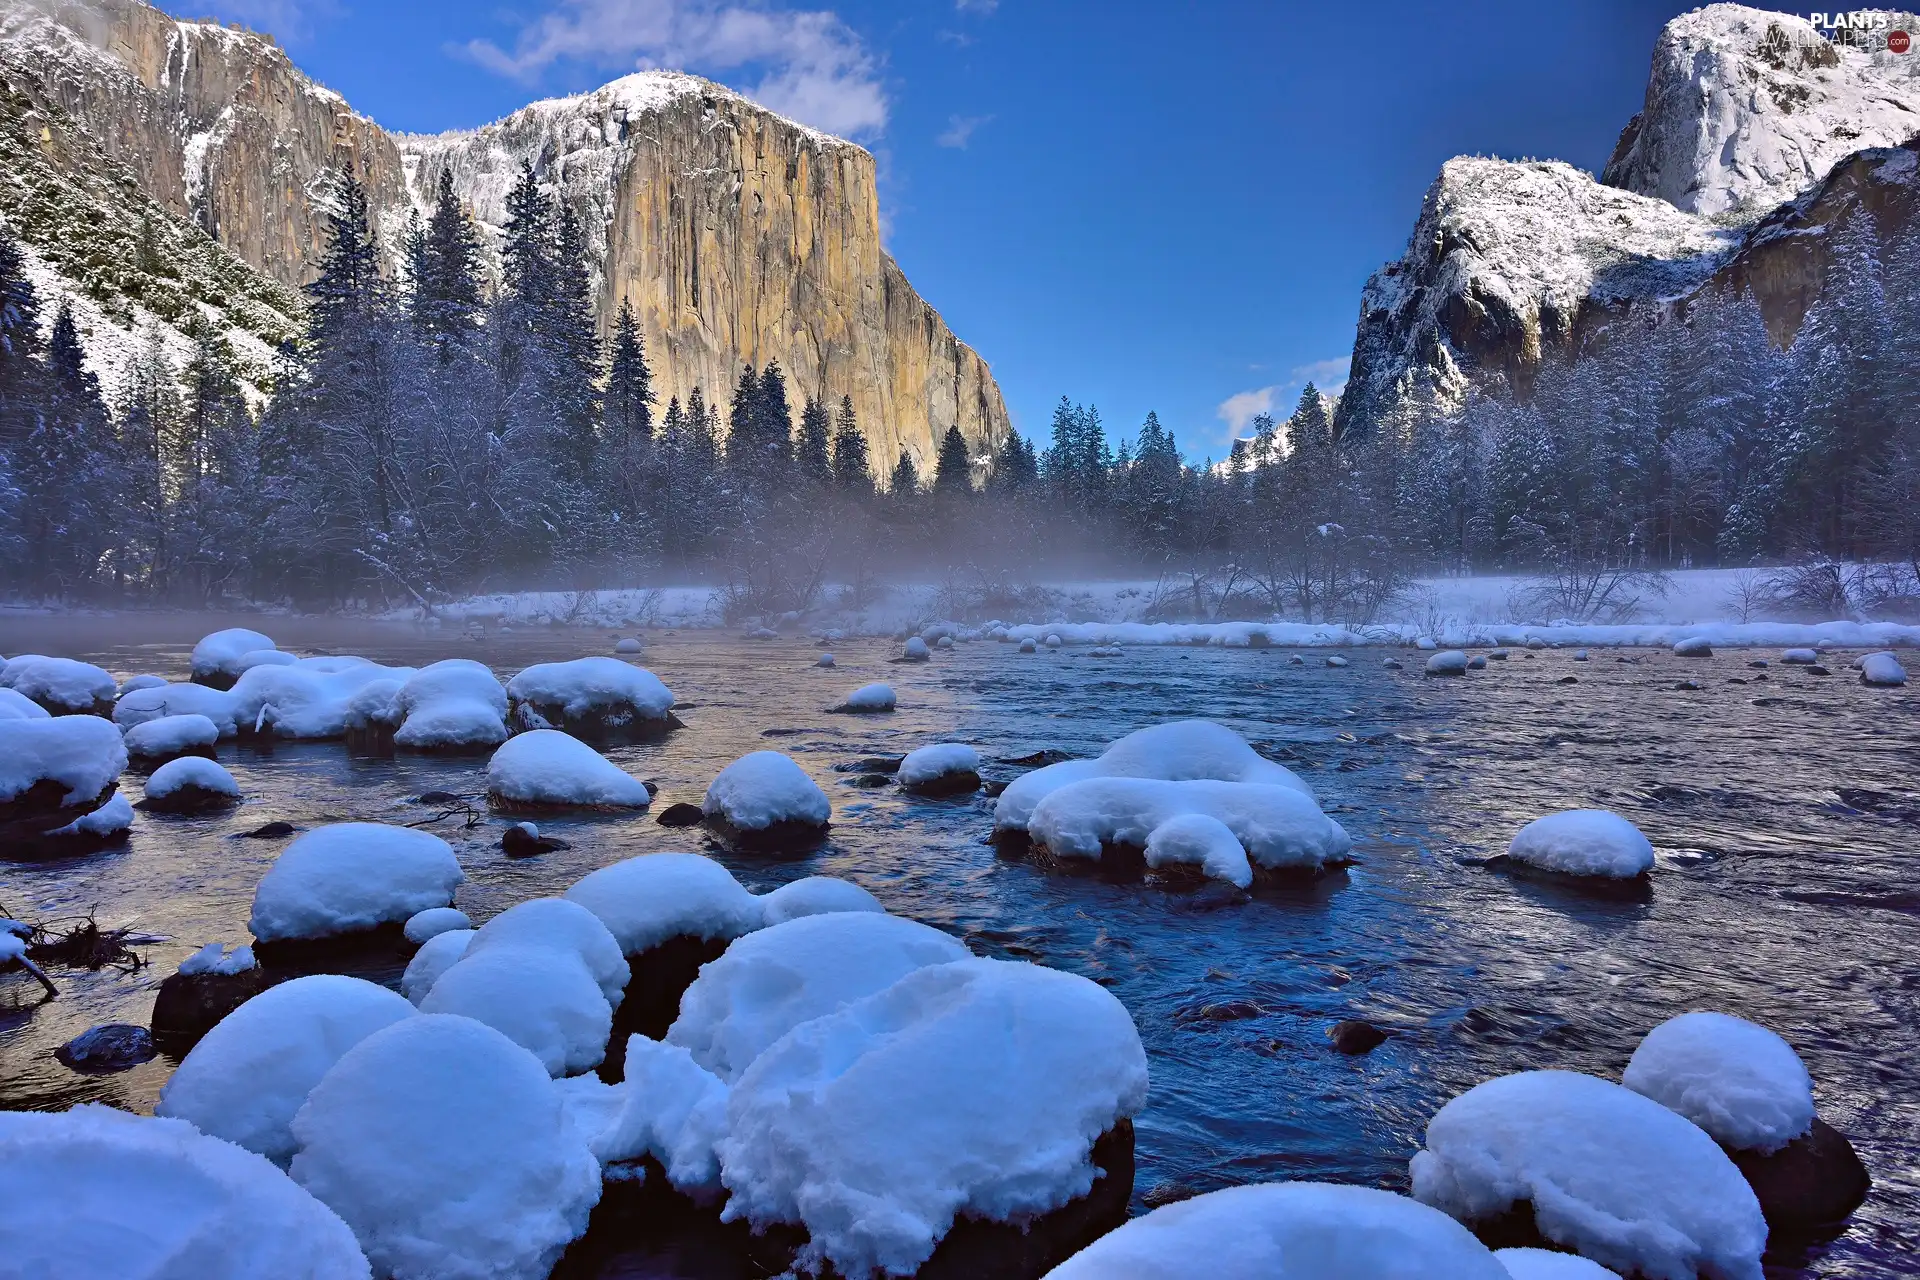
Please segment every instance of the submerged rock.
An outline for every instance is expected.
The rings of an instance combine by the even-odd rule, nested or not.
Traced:
[[[656,817],[657,825],[680,828],[698,826],[705,820],[705,814],[699,805],[683,802],[678,802],[667,807]]]
[[[73,1069],[88,1072],[106,1072],[123,1070],[152,1059],[159,1052],[147,1027],[117,1023],[96,1026],[56,1049],[55,1054],[59,1061]]]
[[[177,972],[163,981],[157,992],[150,1020],[153,1036],[169,1049],[176,1052],[191,1047],[227,1015],[268,986],[265,971],[256,967],[234,973],[204,972]]]
[[[1366,1021],[1349,1019],[1339,1022],[1327,1030],[1327,1035],[1336,1051],[1351,1056],[1365,1055],[1388,1039],[1388,1032]]]
[[[541,835],[536,825],[530,822],[521,822],[508,827],[502,836],[501,848],[509,857],[520,857],[533,856],[567,848],[567,842],[556,838]]]

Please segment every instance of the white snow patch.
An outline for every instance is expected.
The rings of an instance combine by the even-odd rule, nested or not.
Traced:
[[[0,719],[0,803],[16,800],[38,782],[50,781],[65,789],[64,807],[88,804],[114,783],[129,761],[121,736],[110,721],[87,714],[37,719]]]
[[[233,628],[214,632],[204,637],[194,646],[190,659],[190,672],[195,679],[223,676],[237,678],[243,671],[242,660],[249,654],[276,650],[276,643],[263,633],[243,628]]]
[[[848,694],[840,709],[851,712],[872,713],[890,712],[896,708],[897,700],[895,692],[890,685],[883,683],[872,683],[861,687]]]
[[[632,857],[590,873],[568,889],[564,897],[587,908],[607,926],[626,956],[633,956],[679,935],[731,940],[760,926],[764,917],[760,900],[740,885],[723,865],[700,854],[665,852]]]
[[[673,694],[652,672],[615,658],[589,657],[566,662],[539,664],[524,669],[507,683],[506,692],[512,700],[559,707],[568,718],[626,712],[650,721],[665,718],[674,704]]]
[[[97,809],[80,817],[68,825],[50,833],[53,837],[82,836],[101,839],[127,831],[133,825],[134,813],[131,802],[124,793],[117,793]]]
[[[416,913],[406,921],[402,934],[407,940],[416,944],[424,944],[438,935],[455,930],[472,931],[471,919],[464,912],[452,907],[435,907]]]
[[[285,848],[261,880],[254,897],[248,929],[262,942],[336,935],[404,921],[426,908],[450,906],[455,888],[465,878],[446,840],[424,831],[376,823],[334,823],[303,833]]]
[[[827,876],[809,876],[789,883],[758,897],[764,923],[769,926],[796,919],[834,912],[883,912],[884,908],[872,894],[860,886],[844,879]]]
[[[51,717],[51,713],[27,697],[9,688],[0,687],[0,719],[47,719]]]
[[[1495,1251],[1494,1256],[1506,1269],[1513,1280],[1621,1280],[1617,1273],[1576,1255],[1532,1248],[1514,1248]]]
[[[486,665],[467,659],[445,659],[415,672],[400,689],[394,705],[404,719],[393,739],[398,746],[421,749],[491,746],[504,742],[509,735],[505,722],[507,693]]]
[[[546,946],[520,940],[483,948],[484,929],[474,936],[463,955],[442,973],[417,1007],[424,1014],[457,1014],[485,1023],[533,1054],[549,1074],[556,1077],[591,1069],[603,1059],[612,1026],[612,1007],[577,952],[565,946]]]
[[[1253,879],[1252,867],[1238,837],[1225,823],[1204,813],[1192,812],[1177,815],[1162,822],[1148,834],[1145,846],[1145,860],[1148,867],[1156,869],[1177,865],[1198,866],[1206,877],[1227,882],[1243,889],[1250,887]]]
[[[740,831],[759,831],[781,822],[794,822],[823,827],[832,816],[828,796],[791,758],[777,751],[754,751],[727,766],[712,780],[701,807],[709,817],[720,817]]]
[[[1291,787],[1195,779],[1173,781],[1145,778],[1095,778],[1069,784],[1051,792],[1036,805],[1026,826],[1029,836],[1059,858],[1098,860],[1105,846],[1147,847],[1162,826],[1202,814],[1227,828],[1252,863],[1264,869],[1320,867],[1346,857],[1352,842],[1343,828],[1323,813],[1311,796]],[[1180,824],[1160,844],[1164,861],[1188,861],[1189,855],[1197,854],[1203,867],[1212,842],[1205,832]],[[1239,884],[1237,867],[1232,873],[1224,877]]]
[[[48,710],[70,712],[90,712],[100,702],[112,703],[118,695],[118,686],[111,675],[100,667],[70,659],[32,655],[19,655],[0,667],[0,685],[11,689]]]
[[[233,694],[192,683],[177,683],[133,690],[119,697],[113,712],[113,720],[125,730],[163,718],[181,715],[201,715],[210,720],[223,738],[233,736],[236,730]]]
[[[241,795],[238,785],[229,772],[215,761],[197,756],[183,756],[170,761],[153,772],[146,781],[144,793],[147,800],[163,800],[188,787],[235,799]]]
[[[467,948],[467,957],[473,957],[495,946],[536,947],[559,951],[576,957],[588,970],[609,1006],[618,1006],[631,975],[619,942],[599,917],[578,902],[563,898],[545,897],[520,902],[485,923]]]
[[[977,751],[967,744],[942,743],[919,748],[906,754],[896,775],[901,785],[916,786],[963,774],[978,773],[981,762]]]
[[[213,748],[220,737],[218,727],[204,715],[165,716],[130,727],[125,734],[125,744],[131,756],[151,758],[173,757],[194,749]]]
[[[645,785],[586,744],[559,730],[542,729],[519,734],[505,741],[493,754],[487,769],[489,795],[500,799],[533,804],[646,808],[652,801]]]
[[[410,961],[402,976],[401,989],[404,996],[416,1006],[424,999],[440,976],[463,956],[477,931],[469,929],[455,929],[434,935],[422,944]]]
[[[1546,815],[1527,824],[1513,837],[1508,854],[1516,860],[1541,869],[1564,874],[1627,879],[1647,873],[1654,866],[1653,846],[1628,819],[1606,810],[1572,810]]]
[[[357,657],[324,657],[250,667],[240,675],[231,692],[231,716],[237,727],[271,732],[276,737],[299,740],[321,740],[343,736],[353,724],[352,709],[359,694],[371,687],[410,678],[411,669],[385,667]]]
[[[1809,1132],[1815,1115],[1811,1078],[1801,1060],[1784,1039],[1763,1026],[1723,1013],[1699,1011],[1676,1016],[1653,1029],[1637,1047],[1621,1079],[1625,1086],[1688,1118],[1727,1148],[1771,1153]]]

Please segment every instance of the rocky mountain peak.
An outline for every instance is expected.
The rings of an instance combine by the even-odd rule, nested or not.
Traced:
[[[1626,126],[1602,178],[1607,184],[1661,199],[1689,213],[1743,220],[1760,216],[1820,180],[1842,158],[1861,149],[1898,145],[1920,133],[1920,48],[1896,54],[1886,48],[1886,32],[1904,29],[1920,40],[1920,17],[1897,11],[1876,11],[1852,39],[1832,41],[1801,17],[1721,2],[1683,15],[1666,24],[1655,45],[1643,110]]]

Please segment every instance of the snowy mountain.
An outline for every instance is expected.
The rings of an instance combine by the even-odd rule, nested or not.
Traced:
[[[1448,161],[1427,193],[1404,257],[1377,270],[1364,288],[1348,386],[1338,407],[1341,430],[1394,426],[1458,409],[1472,389],[1526,396],[1543,360],[1556,353],[1577,357],[1605,343],[1609,326],[1626,314],[1681,313],[1686,299],[1709,287],[1748,291],[1758,302],[1774,341],[1786,346],[1823,285],[1832,253],[1823,233],[1853,207],[1887,214],[1872,223],[1883,240],[1915,233],[1905,211],[1911,152],[1885,153],[1920,134],[1920,63],[1881,51],[1833,46],[1801,19],[1718,3],[1671,21],[1658,40],[1644,111],[1625,129],[1604,183],[1565,163],[1463,157]],[[1920,19],[1892,14],[1887,29],[1920,28]],[[1904,193],[1892,206],[1875,194],[1891,184]]]
[[[43,112],[60,112],[86,144],[49,162],[76,183],[110,162],[177,224],[198,227],[267,282],[296,287],[308,278],[324,244],[325,216],[339,173],[351,169],[365,185],[378,224],[391,238],[430,197],[445,167],[484,229],[498,233],[510,177],[530,162],[586,226],[603,324],[629,299],[642,320],[662,398],[699,386],[722,401],[743,363],[778,359],[801,394],[852,399],[876,459],[891,460],[904,448],[929,465],[939,435],[954,422],[977,448],[993,444],[1011,430],[999,390],[984,362],[949,330],[881,247],[873,156],[860,147],[805,128],[711,82],[668,72],[633,75],[594,92],[535,104],[481,130],[429,138],[392,135],[299,71],[271,38],[207,22],[179,21],[140,0],[0,0],[0,78],[27,87]],[[57,264],[57,233],[20,214],[32,202],[20,191],[0,207],[42,257]]]
[[[1826,38],[1801,17],[1716,3],[1668,22],[1655,46],[1644,109],[1626,126],[1602,178],[1606,183],[1706,216],[1755,217],[1801,193],[1847,155],[1865,148],[1899,145],[1920,132],[1920,53],[1889,53],[1886,31],[1920,32],[1920,16],[1887,11],[1884,27],[1866,26],[1859,32],[1863,47]]]

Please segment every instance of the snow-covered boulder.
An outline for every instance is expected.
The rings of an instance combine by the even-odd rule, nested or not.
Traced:
[[[119,685],[119,695],[124,696],[128,693],[144,689],[165,687],[169,682],[163,677],[152,674],[141,674],[124,678]]]
[[[1154,866],[1161,871],[1189,864],[1245,888],[1261,873],[1314,871],[1346,861],[1352,842],[1343,828],[1325,815],[1311,797],[1291,787],[1199,779],[1091,778],[1055,789],[1035,806],[1026,830],[1037,849],[1056,860],[1096,860],[1144,856],[1151,846]],[[1234,863],[1214,827],[1195,827],[1194,817],[1210,818],[1236,840],[1243,856]]]
[[[1532,1071],[1488,1081],[1447,1103],[1429,1124],[1425,1147],[1411,1161],[1413,1195],[1471,1225],[1528,1204],[1540,1236],[1624,1274],[1761,1280],[1760,1259],[1768,1234],[1759,1203],[1740,1172],[1706,1133],[1674,1112],[1628,1089],[1597,1078],[1563,1071]]]
[[[319,657],[281,663],[257,665],[243,672],[231,688],[231,717],[239,734],[298,740],[328,740],[346,735],[356,722],[355,711],[369,688],[386,689],[411,677],[412,669],[385,667],[357,657]]]
[[[95,716],[78,715],[40,718],[0,719],[0,857],[53,856],[120,833],[131,820],[131,810],[114,794],[118,777],[129,762],[122,738],[111,722]],[[109,819],[117,820],[125,808],[125,822],[115,826]],[[77,826],[97,814],[102,815],[88,826]]]
[[[408,919],[403,927],[403,935],[408,942],[420,945],[443,933],[459,930],[471,930],[473,925],[466,913],[451,907],[434,907],[416,913]]]
[[[633,958],[679,936],[726,943],[760,926],[764,916],[761,901],[743,887],[723,865],[700,854],[665,852],[632,857],[592,872],[565,891],[565,898],[587,908],[609,929],[625,956]]]
[[[1860,682],[1867,685],[1881,687],[1896,687],[1906,685],[1908,677],[1906,670],[1891,652],[1879,652],[1866,655],[1860,661]]]
[[[1482,655],[1475,655],[1468,659],[1467,665],[1469,670],[1483,670],[1487,668],[1487,659]]]
[[[185,815],[232,806],[240,801],[240,791],[237,783],[226,769],[211,759],[190,755],[176,758],[161,766],[147,779],[140,807],[151,811]]]
[[[583,1233],[602,1189],[599,1168],[581,1136],[567,1121],[540,1061],[499,1032],[469,1018],[423,1014],[403,1019],[366,1037],[345,1053],[311,1093],[291,1125],[300,1149],[291,1163],[292,1177],[335,1211],[352,1228],[377,1272],[396,1277],[486,1277],[501,1280],[544,1280],[567,1245]]]
[[[639,738],[656,736],[682,725],[672,713],[675,697],[652,672],[611,657],[590,657],[566,662],[538,664],[523,670],[505,686],[518,724],[524,728],[554,728],[585,738]]]
[[[980,787],[980,756],[972,746],[956,743],[941,743],[919,748],[907,754],[895,775],[903,788],[927,795],[946,795],[972,792]]]
[[[931,655],[927,642],[918,636],[908,637],[905,643],[901,660],[909,662],[924,662],[929,660]]]
[[[994,821],[998,832],[1025,831],[1035,807],[1046,795],[1068,784],[1091,778],[1111,777],[1180,780],[1207,779],[1230,782],[1287,787],[1311,795],[1305,783],[1288,769],[1259,755],[1238,733],[1209,720],[1187,720],[1158,725],[1135,731],[1113,742],[1100,757],[1090,760],[1066,760],[1039,768],[1012,781],[996,802]]]
[[[1619,1274],[1577,1255],[1535,1248],[1510,1248],[1495,1251],[1495,1257],[1514,1280],[1620,1280]]]
[[[159,687],[147,687],[126,692],[117,700],[112,713],[112,720],[124,730],[162,718],[183,715],[200,715],[210,720],[224,739],[237,733],[232,693],[196,684],[167,684]]]
[[[1023,963],[968,959],[916,969],[883,990],[797,1026],[753,1060],[727,1099],[726,1132],[715,1148],[728,1198],[723,1217],[764,1228],[780,1222],[805,1225],[810,1237],[798,1260],[803,1267],[829,1263],[844,1275],[863,1275],[874,1268],[907,1275],[923,1263],[961,1215],[992,1221],[1029,1219],[1061,1208],[1096,1191],[1095,1143],[1136,1114],[1146,1097],[1147,1063],[1131,1018],[1113,995],[1088,979]],[[1123,1202],[1128,1189],[1108,1178],[1098,1190]]]
[[[645,645],[641,640],[635,637],[622,637],[615,641],[614,649],[616,654],[625,655],[637,655],[644,652]]]
[[[415,1013],[412,1005],[390,989],[357,978],[325,974],[302,977],[270,987],[243,1003],[211,1029],[185,1057],[161,1091],[155,1114],[186,1120],[205,1133],[230,1141],[286,1167],[297,1147],[289,1126],[312,1089],[348,1049],[374,1032]]]
[[[1771,1227],[1797,1233],[1843,1221],[1864,1199],[1871,1185],[1868,1174],[1846,1138],[1816,1117],[1810,1076],[1795,1051],[1773,1031],[1731,1015],[1702,1011],[1680,1015],[1658,1026],[1644,1038],[1623,1074],[1623,1084],[1693,1121],[1725,1149],[1752,1188]]]
[[[262,943],[336,937],[403,923],[421,910],[449,905],[464,876],[447,841],[426,831],[375,823],[335,823],[301,834],[284,849],[256,888],[248,929]]]
[[[762,750],[750,753],[724,768],[711,782],[701,805],[709,825],[728,839],[745,846],[773,849],[817,842],[828,829],[832,808],[826,793],[790,758],[779,752]]]
[[[557,1077],[591,1069],[603,1060],[612,1028],[612,1007],[578,954],[569,948],[518,942],[481,948],[484,929],[475,935],[462,956],[442,973],[417,1006],[422,1014],[456,1014],[485,1023],[534,1055],[549,1074]]]
[[[496,947],[538,947],[570,954],[583,964],[610,1006],[618,1006],[631,975],[619,941],[599,917],[579,902],[563,898],[545,897],[520,902],[483,924],[466,950],[470,958]]]
[[[1430,677],[1453,677],[1465,675],[1470,665],[1469,656],[1462,650],[1445,650],[1433,654],[1425,663],[1425,674]]]
[[[1816,649],[1810,648],[1791,648],[1783,651],[1781,658],[1782,664],[1793,665],[1813,665],[1818,664],[1820,655]]]
[[[1713,653],[1710,641],[1704,636],[1693,636],[1681,639],[1672,646],[1672,653],[1678,657],[1698,658],[1711,657]]]
[[[871,683],[854,690],[833,710],[844,713],[871,714],[892,712],[896,709],[897,701],[895,691],[886,683]]]
[[[175,1053],[189,1049],[235,1009],[266,989],[266,977],[249,945],[228,950],[218,942],[207,944],[181,962],[177,971],[163,980],[155,996],[150,1022],[153,1034]]]
[[[1022,654],[1032,654],[1037,652],[1038,646],[1035,640],[1030,637],[1025,637],[1020,640],[1017,647],[1017,651]]]
[[[1044,638],[1043,643],[1046,648],[1050,650],[1056,650],[1062,647],[1063,643],[1062,639],[1057,633],[1050,633]]]
[[[194,714],[162,717],[133,726],[125,732],[124,741],[130,757],[141,762],[163,762],[186,756],[212,758],[220,735],[217,726],[204,715]]]
[[[1124,651],[1121,646],[1114,644],[1103,644],[1094,646],[1087,651],[1087,656],[1094,658],[1117,658],[1124,655]]]
[[[190,658],[191,679],[194,683],[221,690],[230,689],[246,668],[244,660],[263,651],[276,651],[275,641],[264,634],[244,628],[232,628],[208,634],[195,645]]]
[[[78,715],[111,716],[118,694],[118,685],[110,674],[98,666],[69,659],[36,655],[20,655],[0,666],[0,684],[25,697],[55,716]]]
[[[809,876],[789,883],[758,897],[764,923],[769,926],[809,916],[838,912],[884,912],[884,907],[869,891],[847,880],[828,876]]]
[[[445,659],[421,669],[404,682],[394,702],[403,720],[393,736],[397,746],[420,750],[466,750],[497,746],[510,736],[505,721],[508,704],[505,690],[486,665],[467,659]]]
[[[832,669],[837,667],[837,661],[834,654],[830,653],[821,653],[815,663],[816,667],[827,669]]]
[[[433,936],[423,943],[407,965],[401,980],[401,993],[416,1006],[424,999],[440,976],[463,956],[477,931],[470,929],[453,929]]]
[[[5,1225],[0,1225],[0,1269],[13,1276],[156,1280],[364,1280],[372,1273],[352,1233],[336,1214],[263,1158],[175,1119],[135,1116],[107,1105],[85,1104],[64,1112],[0,1111],[0,1201],[6,1205]]]
[[[644,783],[625,772],[587,744],[559,730],[541,729],[512,736],[494,752],[487,769],[489,801],[506,809],[577,808],[643,809],[651,803],[651,796]]]
[[[1541,870],[1563,875],[1626,879],[1647,875],[1655,864],[1651,843],[1629,820],[1607,810],[1572,810],[1546,815],[1527,824],[1513,838],[1507,856],[1516,862]]]
[[[1472,1234],[1448,1216],[1408,1198],[1372,1188],[1313,1182],[1284,1182],[1232,1187],[1160,1207],[1104,1236],[1047,1274],[1046,1280],[1324,1280],[1510,1280],[1510,1274]]]
[[[23,695],[9,688],[0,687],[0,719],[48,719],[52,716],[46,709]]]
[[[967,947],[947,934],[910,920],[871,912],[840,912],[808,916],[772,926],[736,939],[721,957],[707,964],[681,998],[680,1013],[666,1037],[668,1043],[686,1048],[697,1064],[730,1084],[763,1052],[793,1028],[884,989],[915,969],[969,958]]]

